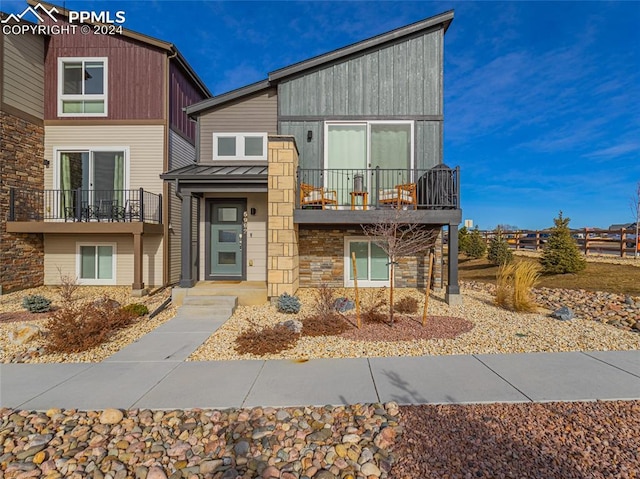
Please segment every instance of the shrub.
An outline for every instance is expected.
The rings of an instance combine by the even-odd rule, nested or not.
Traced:
[[[492,264],[501,265],[511,263],[513,259],[513,254],[509,247],[507,242],[502,233],[503,230],[497,229],[490,241],[487,253],[487,258]]]
[[[477,259],[481,258],[485,255],[487,246],[485,240],[477,227],[472,230],[469,236],[468,244],[465,253],[470,257]]]
[[[75,296],[77,291],[80,286],[77,281],[77,278],[72,276],[68,274],[63,274],[61,269],[59,266],[58,269],[60,280],[60,284],[57,289],[58,289],[58,293],[62,299],[63,304],[70,303],[75,301]]]
[[[149,313],[149,311],[146,305],[139,303],[131,303],[121,308],[123,312],[129,313],[134,316],[137,317],[143,316]]]
[[[22,302],[22,306],[30,312],[35,313],[39,313],[48,312],[50,309],[51,301],[45,297],[40,295],[29,295],[24,297]]]
[[[388,299],[385,288],[373,289],[366,288],[361,291],[363,291],[363,295],[361,317],[364,321],[373,322],[385,322],[387,315],[381,310],[388,305]]]
[[[336,315],[334,290],[323,283],[314,293],[314,298],[315,302],[314,307],[316,314],[322,317],[332,317]]]
[[[463,226],[458,232],[458,246],[459,252],[467,254],[467,251],[469,243],[469,234],[468,230],[466,226]]]
[[[110,338],[114,333],[130,324],[134,318],[133,314],[111,306],[103,306],[109,303],[109,298],[105,297],[102,306],[92,303],[81,305],[69,303],[53,313],[46,325],[49,333],[46,348],[48,352],[65,353],[80,352],[98,346]]]
[[[311,337],[324,336],[336,336],[346,331],[352,327],[348,322],[338,315],[333,315],[329,317],[316,315],[302,319],[303,326],[302,335]]]
[[[296,296],[292,296],[287,293],[283,293],[283,294],[279,296],[277,303],[277,307],[279,311],[284,313],[291,314],[296,314],[300,311],[301,305],[299,298]]]
[[[413,297],[404,297],[395,304],[395,308],[399,313],[412,314],[416,313],[418,310],[418,300]]]
[[[498,306],[508,309],[520,312],[525,312],[534,311],[536,306],[531,297],[531,289],[538,280],[540,272],[540,268],[538,264],[530,261],[521,261],[521,262],[502,265],[498,271],[495,302]]]
[[[555,274],[576,273],[586,268],[586,261],[572,237],[568,225],[571,218],[563,218],[561,210],[558,218],[554,218],[554,227],[551,228],[551,232],[547,243],[544,248],[540,261],[544,273]]]
[[[273,354],[289,349],[295,345],[300,334],[295,333],[283,325],[275,325],[277,326],[268,327],[261,330],[255,329],[248,330],[240,334],[236,339],[235,350],[241,354],[252,354],[256,355]]]

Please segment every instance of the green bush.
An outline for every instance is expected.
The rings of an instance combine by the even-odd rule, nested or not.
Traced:
[[[279,296],[277,303],[277,307],[279,311],[284,313],[291,314],[297,314],[300,310],[301,304],[298,297],[289,295],[288,293],[284,293]]]
[[[39,295],[29,295],[24,297],[22,302],[22,306],[30,312],[35,313],[39,313],[48,312],[50,309],[51,301],[43,296]]]
[[[469,234],[468,230],[466,226],[463,226],[458,232],[458,246],[459,252],[467,254],[468,247],[469,243]]]
[[[149,313],[149,311],[146,305],[138,303],[132,303],[127,305],[122,308],[123,311],[131,314],[137,317],[143,316]]]
[[[510,263],[513,259],[513,255],[505,238],[501,230],[497,229],[490,241],[487,254],[487,258],[492,264],[499,265],[504,265]]]
[[[563,218],[561,210],[558,218],[554,218],[554,227],[551,228],[551,232],[547,243],[544,248],[542,256],[540,260],[544,273],[551,274],[555,274],[576,273],[586,268],[586,261],[579,249],[571,234],[569,227],[570,218]]]
[[[481,258],[485,255],[487,247],[485,240],[482,235],[477,226],[476,226],[469,235],[469,240],[467,248],[465,252],[470,257],[477,259]]]

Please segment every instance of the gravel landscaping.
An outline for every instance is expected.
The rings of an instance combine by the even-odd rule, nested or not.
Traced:
[[[144,316],[125,329],[118,332],[107,342],[97,347],[80,353],[62,354],[45,353],[46,331],[44,327],[48,317],[47,313],[29,314],[22,306],[22,298],[31,294],[38,294],[53,300],[52,307],[59,307],[60,299],[56,287],[43,286],[0,296],[0,363],[22,362],[27,363],[100,362],[170,319],[175,315],[175,308],[170,305],[151,320]],[[79,288],[76,294],[77,302],[84,303],[94,301],[106,295],[117,301],[123,306],[132,303],[144,303],[151,312],[170,296],[169,290],[164,290],[152,295],[139,298],[132,297],[130,287],[108,287],[87,286]],[[15,343],[11,338],[19,328],[32,325],[42,330],[34,339],[24,344]]]
[[[267,354],[259,357],[269,359],[303,359],[341,357],[367,357],[502,353],[583,351],[588,350],[640,350],[640,335],[629,327],[618,328],[597,320],[606,316],[599,312],[601,298],[607,304],[624,305],[625,296],[616,295],[596,296],[597,302],[587,302],[584,298],[591,297],[585,292],[564,290],[561,302],[573,307],[576,303],[577,318],[570,321],[560,321],[549,317],[551,309],[541,309],[539,313],[525,314],[503,310],[495,306],[488,286],[481,284],[463,284],[463,304],[459,307],[449,307],[444,300],[444,292],[433,293],[429,305],[428,320],[431,328],[443,329],[449,317],[468,321],[472,326],[454,337],[448,337],[443,331],[434,339],[393,340],[405,326],[401,323],[381,328],[376,340],[365,341],[361,339],[374,339],[362,331],[360,339],[351,339],[359,333],[354,329],[340,336],[301,337],[294,348],[275,354]],[[312,314],[313,290],[300,290],[299,294],[303,307],[298,315],[282,314],[270,305],[239,307],[234,315],[195,352],[188,359],[198,361],[211,360],[258,359],[252,354],[240,354],[234,349],[235,339],[241,332],[251,328],[261,328],[274,325],[292,318],[299,319]],[[397,290],[398,299],[407,294],[417,298],[420,311],[425,297],[416,290]],[[344,290],[339,293],[353,298],[353,293]]]

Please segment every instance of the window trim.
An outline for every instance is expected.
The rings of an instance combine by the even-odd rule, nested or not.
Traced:
[[[212,158],[214,162],[229,161],[267,161],[268,149],[268,134],[264,132],[228,132],[226,133],[219,132],[213,133],[212,140]],[[245,143],[243,140],[247,137],[262,137],[263,145],[263,156],[249,156],[245,155]],[[236,156],[218,156],[217,152],[218,148],[217,140],[220,138],[225,138],[228,137],[235,137],[236,141]]]
[[[108,117],[108,57],[58,57],[58,77],[57,100],[57,109],[58,117]],[[99,61],[103,63],[104,78],[103,79],[104,93],[99,95],[93,94],[89,95],[85,94],[73,95],[63,93],[64,79],[64,64],[72,62],[97,62]],[[91,101],[102,100],[104,104],[104,113],[64,113],[63,105],[64,101]]]
[[[60,179],[60,154],[65,152],[82,153],[86,152],[91,155],[95,152],[124,152],[124,181],[123,190],[130,190],[130,148],[123,146],[72,146],[68,147],[64,146],[57,146],[53,148],[53,179],[54,189],[61,190]]]
[[[117,243],[113,242],[76,242],[76,254],[75,258],[76,268],[76,277],[78,280],[78,284],[83,285],[117,285]],[[97,251],[97,247],[102,246],[112,246],[112,279],[99,279],[81,278],[81,246],[92,246],[96,247],[96,253]]]
[[[328,120],[324,122],[323,166],[324,170],[328,169],[329,144],[328,137],[329,126],[342,125],[366,125],[366,130],[367,150],[366,169],[370,169],[371,159],[371,126],[377,124],[405,124],[410,126],[410,165],[408,169],[413,170],[415,167],[415,143],[416,139],[415,134],[415,121],[411,120],[359,120],[355,119],[351,121]],[[345,168],[360,168],[347,165]]]
[[[369,263],[370,265],[371,251],[371,244],[374,243],[374,239],[366,236],[344,236],[343,263],[343,281],[344,287],[354,287],[354,281],[349,276],[351,260],[349,253],[349,244],[352,242],[365,242],[369,243],[369,249],[368,253]],[[390,287],[390,265],[388,265],[388,279],[383,281],[367,279],[368,280],[358,280],[358,287]]]

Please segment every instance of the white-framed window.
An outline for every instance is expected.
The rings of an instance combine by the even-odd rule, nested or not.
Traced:
[[[267,133],[213,133],[213,161],[228,160],[267,160]]]
[[[376,244],[371,238],[363,237],[345,237],[344,242],[344,283],[345,287],[354,287],[354,275],[352,257],[353,252],[356,256],[356,268],[357,272],[358,286],[367,287],[381,287],[390,285],[390,266],[388,256],[381,247]]]
[[[76,275],[80,284],[95,285],[112,285],[116,284],[116,243],[76,243],[76,244]]]
[[[102,117],[107,116],[108,110],[107,106],[108,76],[108,59],[104,57],[59,57],[58,62],[58,116],[62,117],[69,116],[81,116]]]

